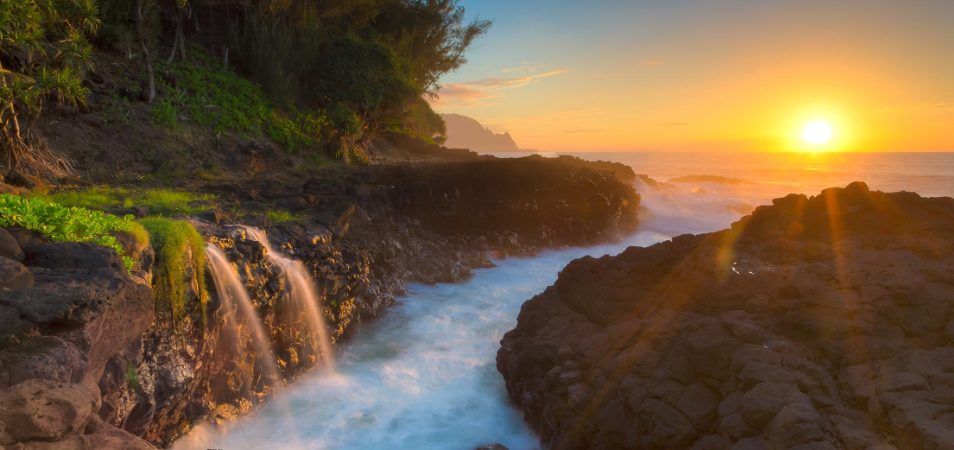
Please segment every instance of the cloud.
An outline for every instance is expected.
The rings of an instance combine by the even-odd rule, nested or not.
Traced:
[[[501,97],[504,90],[522,87],[546,78],[557,76],[567,72],[567,70],[562,68],[539,73],[535,73],[516,77],[495,77],[460,83],[450,83],[442,86],[438,93],[438,97],[431,100],[432,105],[487,106],[482,102],[486,100]]]
[[[519,73],[521,74],[538,72],[546,67],[544,64],[530,64],[527,62],[523,62],[518,66],[505,68],[501,69],[501,72],[506,73]]]
[[[650,59],[645,59],[641,61],[640,60],[640,65],[644,67],[656,67],[664,65],[664,61],[658,59],[652,58],[648,58]]]

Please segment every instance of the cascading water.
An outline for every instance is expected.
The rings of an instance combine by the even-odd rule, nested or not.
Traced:
[[[209,265],[215,287],[220,301],[230,305],[234,311],[242,316],[252,332],[253,345],[258,358],[262,363],[263,375],[274,383],[280,379],[276,357],[273,352],[262,322],[251,301],[247,290],[241,282],[235,269],[221,250],[213,244],[207,244],[206,249]]]
[[[249,237],[259,243],[265,248],[267,257],[272,264],[280,268],[282,274],[285,278],[290,289],[288,294],[292,303],[304,313],[314,339],[314,347],[320,350],[323,366],[326,370],[335,371],[335,360],[326,325],[324,321],[318,296],[316,292],[313,279],[304,265],[299,261],[286,257],[272,247],[264,230],[247,226],[243,229]]]

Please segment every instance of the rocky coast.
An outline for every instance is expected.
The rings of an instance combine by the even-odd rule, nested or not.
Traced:
[[[49,242],[41,235],[20,229],[0,230],[3,247],[0,299],[0,445],[11,448],[145,448],[166,446],[200,421],[225,422],[250,409],[297,376],[321,364],[321,352],[303,335],[301,319],[284,314],[285,280],[269,259],[265,247],[248,235],[247,224],[265,231],[275,250],[302,263],[315,281],[332,342],[343,341],[361,323],[382,314],[409,282],[433,283],[460,280],[474,268],[490,266],[494,257],[530,254],[548,248],[583,245],[612,240],[635,229],[639,198],[630,184],[634,175],[623,166],[587,163],[571,158],[545,159],[537,157],[512,160],[469,157],[453,161],[385,164],[317,171],[305,177],[263,176],[207,183],[200,188],[221,200],[217,209],[186,217],[205,238],[221,249],[237,270],[261,320],[278,363],[279,381],[266,377],[260,360],[249,347],[235,344],[251,340],[249,327],[236,326],[232,313],[210,287],[207,301],[199,280],[208,275],[190,268],[185,271],[185,315],[173,318],[161,311],[162,294],[149,286],[159,262],[151,248],[135,248],[134,270],[126,271],[114,251],[88,244]],[[277,223],[247,221],[237,212],[277,207],[296,213],[299,220]]]
[[[954,277],[954,199],[872,191],[862,182],[827,190],[815,196],[790,195],[758,208],[723,232],[679,236],[650,247],[632,247],[617,256],[578,259],[562,270],[556,283],[523,305],[516,328],[504,336],[497,357],[497,368],[504,377],[509,394],[550,449],[686,448],[697,449],[940,449],[954,446]]]

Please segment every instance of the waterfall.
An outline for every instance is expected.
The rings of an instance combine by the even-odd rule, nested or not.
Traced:
[[[304,265],[299,261],[286,257],[272,247],[264,230],[257,228],[245,226],[244,229],[249,237],[259,243],[265,248],[267,257],[272,264],[280,268],[282,274],[285,278],[290,289],[289,296],[293,304],[303,312],[310,328],[311,328],[314,348],[320,349],[323,366],[330,371],[335,371],[334,354],[330,342],[328,331],[322,314],[320,301],[316,291],[313,279]]]
[[[262,363],[264,374],[275,385],[280,379],[277,362],[260,317],[251,301],[247,290],[240,280],[237,271],[219,248],[212,244],[207,244],[206,251],[208,262],[218,297],[225,304],[229,304],[235,313],[240,315],[244,318],[252,333],[253,344],[258,358]],[[236,320],[231,321],[237,325]]]

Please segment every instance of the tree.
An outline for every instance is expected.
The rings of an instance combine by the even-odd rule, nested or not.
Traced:
[[[82,83],[82,77],[89,68],[91,51],[87,36],[95,32],[99,25],[95,0],[17,0],[0,2],[0,134],[0,151],[5,167],[23,170],[47,177],[60,177],[72,171],[67,161],[54,155],[33,128],[32,124],[49,103],[79,106],[85,103],[88,91]]]
[[[147,0],[136,0],[135,13],[135,28],[141,51],[146,72],[146,78],[141,95],[141,99],[146,103],[150,103],[156,98],[156,87],[155,72],[153,64],[153,60],[149,49],[147,33],[146,34],[145,18],[147,14],[147,9],[151,7],[151,1]]]
[[[437,91],[440,77],[466,63],[464,54],[476,38],[485,33],[490,27],[492,22],[478,18],[468,23],[464,21],[464,8],[457,5],[457,0],[405,0],[391,2],[381,14],[377,29],[398,55],[405,59],[414,70],[413,77],[424,93],[433,94]]]

